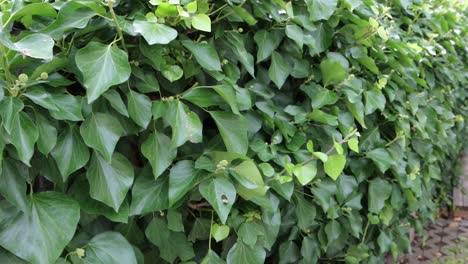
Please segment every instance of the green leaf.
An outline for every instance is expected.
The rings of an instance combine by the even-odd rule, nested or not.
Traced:
[[[287,37],[291,39],[302,49],[304,42],[304,34],[302,28],[294,24],[287,24],[286,27],[285,32]]]
[[[308,237],[307,236],[303,238],[302,242],[301,251],[301,255],[303,258],[305,263],[317,263],[318,259],[320,256],[320,245],[316,238]]]
[[[199,186],[199,190],[202,196],[211,204],[213,208],[217,213],[221,222],[225,224],[228,216],[230,212],[231,208],[234,203],[236,199],[236,190],[233,184],[228,180],[224,178],[218,177],[219,178],[214,178],[203,181]]]
[[[112,86],[125,82],[130,76],[131,70],[127,53],[114,45],[107,45],[96,42],[90,42],[88,45],[78,51],[75,56],[75,61],[78,68],[83,75],[84,83],[83,83],[87,90],[87,95],[88,103],[91,103]]]
[[[236,115],[229,112],[211,111],[210,114],[215,121],[222,138],[226,147],[229,152],[233,152],[242,154],[246,154],[248,149],[247,127],[247,123],[246,119],[242,116]]]
[[[326,163],[328,159],[328,155],[326,153],[320,152],[312,152],[312,154],[320,160],[325,163],[325,161]]]
[[[268,188],[264,184],[263,179],[255,163],[251,160],[245,160],[234,168],[230,173],[236,180],[240,184],[237,188],[238,193],[245,199],[249,200],[257,196],[264,196]]]
[[[306,0],[306,3],[308,8],[310,19],[313,21],[324,20],[328,20],[333,14],[336,11],[337,7],[338,0]]]
[[[127,108],[124,103],[119,93],[115,90],[109,90],[103,94],[104,97],[116,111],[126,117],[129,117],[129,114]]]
[[[177,37],[177,31],[170,27],[156,22],[144,21],[137,21],[139,20],[133,22],[133,27],[136,32],[142,35],[149,45],[160,44],[168,44]]]
[[[354,103],[352,103],[347,100],[346,103],[347,107],[354,117],[359,123],[363,128],[367,128],[365,124],[364,117],[364,106],[362,102],[360,101],[358,101]]]
[[[315,177],[317,173],[317,167],[311,164],[307,164],[305,165],[297,165],[294,170],[294,174],[297,178],[303,187],[304,186],[311,182]]]
[[[15,51],[19,52],[23,56],[25,56],[33,58],[49,60],[53,58],[53,54],[54,40],[49,36],[45,34],[39,33],[35,33],[28,35],[24,37],[20,40],[15,43],[13,43],[8,39],[4,33],[0,33],[0,42],[8,48]]]
[[[271,33],[265,30],[260,30],[254,35],[254,39],[258,47],[257,54],[257,63],[258,63],[265,60],[277,49],[281,42],[283,38],[283,34],[281,34],[277,32],[271,32]]]
[[[162,74],[165,78],[171,82],[181,79],[184,73],[183,70],[180,66],[176,65],[168,65],[163,69]]]
[[[177,148],[173,147],[170,140],[166,135],[156,132],[149,135],[147,139],[142,143],[141,149],[143,156],[148,159],[151,165],[154,177],[156,179],[170,166],[172,162],[175,158],[177,154]]]
[[[46,118],[37,111],[35,114],[35,119],[38,132],[38,136],[37,145],[39,151],[45,155],[49,154],[55,146],[57,142],[57,130],[52,121]]]
[[[275,52],[272,53],[271,60],[271,64],[268,73],[269,76],[275,85],[276,85],[280,90],[289,75],[291,71],[291,67],[287,60],[285,60],[283,56],[279,53],[275,51]]]
[[[316,216],[316,209],[314,205],[310,202],[305,199],[300,195],[296,195],[296,199],[297,201],[295,211],[297,218],[297,224],[300,229],[306,231],[311,228],[311,227],[314,223],[314,220]]]
[[[88,162],[89,158],[89,150],[83,141],[77,129],[73,126],[69,126],[61,135],[60,133],[57,143],[55,147],[51,153],[56,162],[61,175],[64,182],[67,180],[69,175],[74,172],[81,168]]]
[[[338,95],[333,91],[329,90],[325,88],[317,88],[312,95],[311,100],[311,104],[314,109],[316,108],[320,108],[327,105],[332,105],[336,103],[338,99]]]
[[[47,109],[54,111],[58,111],[58,109],[51,96],[48,92],[47,92],[41,87],[37,87],[37,88],[29,90],[22,94],[25,96],[35,103]]]
[[[21,175],[20,163],[10,159],[4,159],[2,165],[0,179],[0,192],[2,196],[12,204],[16,206],[23,211],[28,211],[28,201],[26,195],[26,184],[25,180],[24,175]]]
[[[385,180],[380,178],[372,179],[369,183],[368,191],[369,207],[369,211],[377,214],[381,211],[385,204],[385,202],[390,196],[392,192],[392,186],[389,182]]]
[[[238,104],[236,100],[236,95],[235,91],[231,86],[225,85],[217,85],[212,87],[212,89],[216,91],[229,105],[233,113],[239,115],[240,113]]]
[[[16,97],[10,96],[9,96],[4,99],[0,101],[0,115],[2,118],[3,127],[4,127],[8,134],[11,134],[12,129],[14,125],[15,119],[18,115],[20,111],[24,108],[24,104],[21,100]]]
[[[205,14],[197,14],[192,17],[192,25],[194,28],[202,31],[211,32],[211,20],[209,16]]]
[[[238,240],[236,244],[229,250],[227,257],[227,263],[232,264],[243,264],[247,263],[252,264],[261,264],[265,262],[266,253],[262,246],[256,244],[254,247],[250,247]]]
[[[134,176],[133,166],[124,156],[117,152],[113,154],[111,163],[106,162],[104,158],[98,153],[94,152],[90,162],[90,164],[86,174],[90,185],[90,194],[92,198],[102,202],[113,208],[117,213],[125,197],[133,182]]]
[[[171,207],[177,203],[196,183],[197,177],[196,172],[194,168],[194,162],[189,160],[185,160],[177,162],[171,169],[169,176],[169,188],[168,192],[169,206]]]
[[[80,177],[80,179],[76,181],[72,185],[69,190],[70,196],[78,202],[81,210],[89,214],[96,215],[102,215],[110,220],[114,222],[128,223],[129,211],[129,205],[128,201],[124,201],[118,212],[116,212],[110,207],[96,200],[91,198],[89,194],[90,193],[88,181],[84,177]]]
[[[179,211],[173,210],[168,210],[167,214],[168,228],[170,230],[177,232],[184,232],[184,227],[183,222],[182,215]]]
[[[215,224],[211,226],[212,230],[212,237],[218,242],[219,242],[227,238],[230,232],[230,230],[229,226],[225,225],[221,225]]]
[[[171,125],[172,129],[172,141],[175,146],[178,147],[182,145],[187,141],[194,143],[198,143],[202,142],[202,124],[197,114],[191,111],[187,111],[188,107],[184,104],[178,100],[170,103],[166,118]]]
[[[174,232],[168,229],[166,223],[163,219],[155,217],[149,224],[146,229],[145,233],[147,237],[151,242],[157,246],[160,252],[160,257],[170,263],[173,263],[176,258],[178,257],[183,261],[189,260],[195,256],[192,245],[187,239],[184,233],[180,232]]]
[[[82,97],[78,96],[74,96],[66,94],[51,94],[52,100],[55,104],[58,109],[57,111],[49,110],[49,112],[53,118],[59,120],[80,121],[84,120],[82,113]]]
[[[120,137],[123,135],[124,131],[118,120],[112,116],[106,113],[92,113],[82,124],[80,128],[80,132],[83,139],[86,144],[90,147],[98,151],[104,158],[106,162],[110,162],[116,145]]]
[[[320,68],[322,75],[323,86],[327,86],[333,84],[337,84],[346,79],[347,73],[346,69],[342,66],[340,62],[330,59],[324,59],[320,64]]]
[[[338,120],[336,116],[328,114],[318,109],[314,109],[312,112],[307,115],[308,118],[315,121],[326,124],[332,126],[337,126],[338,124]]]
[[[137,264],[137,260],[133,249],[131,245],[120,233],[107,231],[99,234],[92,238],[84,248],[85,250],[85,255],[83,258],[83,263],[120,263]]]
[[[366,101],[365,106],[365,111],[366,115],[373,113],[376,109],[380,109],[382,111],[384,110],[386,102],[385,96],[381,93],[376,92],[372,91],[366,91],[365,90],[364,95]]]
[[[253,26],[257,23],[257,20],[253,17],[251,13],[241,6],[233,6],[235,5],[231,6],[232,10],[244,21],[248,24],[248,25]]]
[[[76,28],[81,29],[86,27],[90,19],[97,15],[96,11],[90,8],[85,5],[78,2],[72,1],[74,2],[68,2],[60,8],[59,12],[55,20],[45,28],[40,31],[41,32],[53,37],[55,40],[61,39],[65,31]],[[100,10],[101,15],[105,14],[105,10],[101,7],[96,10]]]
[[[36,126],[28,115],[27,113],[21,112],[14,118],[11,134],[11,142],[15,147],[17,151],[20,160],[27,165],[30,166],[30,160],[34,153],[34,147],[37,140],[39,136],[38,131]]]
[[[151,101],[146,95],[135,92],[131,90],[127,93],[128,107],[128,111],[130,116],[132,120],[134,120],[136,124],[143,128],[147,127],[152,118],[152,110],[151,112],[152,105]]]
[[[346,162],[346,158],[344,155],[340,154],[336,154],[328,157],[328,160],[324,163],[324,167],[326,174],[332,178],[334,180],[336,180],[342,172],[345,166]]]
[[[155,180],[150,171],[145,169],[142,174],[137,177],[134,184],[132,188],[132,201],[130,209],[130,215],[142,215],[148,213],[166,209],[169,208],[168,201],[168,182],[167,178],[160,178]]]
[[[226,262],[217,255],[213,250],[209,250],[207,254],[203,259],[201,263],[202,264],[225,264]]]
[[[327,237],[328,245],[332,244],[333,243],[338,239],[340,238],[340,234],[342,233],[342,228],[341,224],[337,221],[335,220],[331,220],[325,227],[325,232]]]
[[[254,60],[253,56],[246,50],[243,36],[240,34],[236,32],[230,32],[226,34],[226,44],[230,47],[232,51],[236,56],[236,57],[244,66],[252,77],[255,77]]]
[[[377,166],[382,173],[383,173],[391,167],[395,162],[394,160],[386,149],[382,148],[377,148],[367,153],[366,157],[372,160]]]
[[[200,43],[186,40],[181,42],[194,56],[197,61],[201,66],[207,70],[212,71],[222,71],[219,57],[217,52],[214,46],[208,43]]]
[[[79,205],[74,201],[68,197],[60,193],[54,192],[44,192],[32,195],[26,212],[16,211],[6,218],[0,223],[0,245],[16,255],[32,263],[46,264],[53,263],[58,259],[65,247],[72,238],[75,232],[80,216]]]

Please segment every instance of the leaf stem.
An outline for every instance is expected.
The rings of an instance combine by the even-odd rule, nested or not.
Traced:
[[[210,251],[211,251],[211,247],[212,233],[212,229],[214,216],[214,212],[212,210],[211,215],[211,221],[210,228],[209,237],[208,246]]]
[[[116,27],[116,29],[122,44],[124,50],[128,52],[125,41],[123,35],[122,29],[118,21],[117,17],[113,8],[113,5],[114,1],[109,0],[107,3],[109,10],[111,14]]]

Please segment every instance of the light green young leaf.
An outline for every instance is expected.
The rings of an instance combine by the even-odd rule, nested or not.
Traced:
[[[218,215],[221,222],[225,224],[231,209],[236,199],[236,190],[234,186],[230,181],[225,178],[217,177],[219,178],[214,178],[203,181],[199,186],[199,190],[201,195],[209,202]]]
[[[119,138],[123,135],[124,131],[118,120],[114,117],[106,113],[92,113],[82,124],[80,128],[80,132],[83,139],[86,144],[90,147],[98,151],[104,158],[107,162],[111,162],[112,155]]]
[[[315,177],[317,173],[317,167],[311,164],[307,164],[305,165],[297,165],[294,170],[294,174],[297,178],[303,187],[304,186],[311,182]]]
[[[346,163],[346,159],[344,155],[340,154],[336,154],[328,157],[328,159],[324,164],[324,168],[327,175],[329,176],[334,180],[336,180],[342,172],[344,168]]]
[[[131,70],[127,53],[114,45],[107,45],[96,42],[90,42],[88,45],[78,51],[75,56],[76,65],[83,75],[83,83],[87,90],[87,95],[88,103],[91,103],[112,86],[125,82],[130,76]]]
[[[211,32],[211,20],[209,16],[205,14],[197,14],[192,17],[192,25],[194,28],[202,31]]]
[[[212,237],[218,242],[222,241],[223,240],[228,237],[230,231],[230,227],[226,225],[223,225],[213,224],[211,228],[212,228]]]
[[[102,202],[113,208],[117,213],[128,191],[132,185],[134,178],[133,166],[124,156],[117,152],[113,154],[111,163],[106,162],[102,156],[96,152],[93,153],[86,175],[90,185],[90,194],[92,198]]]
[[[359,153],[359,145],[358,147],[359,142],[357,138],[352,138],[350,139],[349,139],[347,143],[349,148],[353,151],[357,153]]]
[[[140,21],[138,20],[133,22],[133,25],[135,32],[140,33],[145,39],[149,45],[160,44],[168,44],[177,37],[177,31],[169,26],[155,22],[145,21]]]
[[[75,233],[76,228],[80,217],[79,205],[73,200],[63,194],[56,192],[41,192],[31,196],[26,212],[18,211],[13,211],[11,215],[6,216],[0,224],[0,245],[4,248],[25,260],[31,263],[45,264],[54,263],[58,259],[65,247],[70,241]]]

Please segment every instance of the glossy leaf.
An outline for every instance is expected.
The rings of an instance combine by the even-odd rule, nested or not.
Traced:
[[[211,204],[218,215],[222,223],[225,224],[228,216],[230,212],[231,208],[234,203],[236,199],[236,190],[233,184],[228,180],[224,178],[213,178],[215,179],[204,180],[199,186],[199,190],[202,196]]]

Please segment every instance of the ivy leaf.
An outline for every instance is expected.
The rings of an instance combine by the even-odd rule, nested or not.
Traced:
[[[347,75],[347,71],[345,70],[340,62],[330,59],[324,59],[320,64],[320,68],[322,75],[322,77],[323,85],[326,86],[339,83],[345,79]]]
[[[184,160],[176,163],[171,169],[169,176],[169,187],[168,191],[169,205],[171,207],[179,201],[191,188],[195,184],[196,174],[194,167],[194,161]]]
[[[75,121],[80,121],[84,120],[82,113],[82,97],[78,96],[74,96],[66,94],[51,94],[52,100],[57,108],[59,110],[49,110],[49,112],[54,119],[61,120]]]
[[[215,121],[220,133],[226,147],[229,152],[234,152],[242,154],[246,154],[248,149],[247,127],[247,123],[244,117],[227,112],[215,111],[211,111],[210,114]]]
[[[271,79],[280,90],[289,75],[291,71],[291,68],[289,63],[284,58],[281,54],[276,51],[272,53],[271,59],[271,63],[268,74]]]
[[[184,73],[183,70],[180,66],[176,65],[168,65],[163,69],[162,74],[165,78],[171,82],[181,79]]]
[[[244,66],[252,77],[255,77],[254,60],[253,56],[246,50],[244,41],[243,36],[236,32],[230,32],[226,34],[226,42],[228,45],[232,50],[237,57],[237,58]]]
[[[302,49],[304,42],[304,34],[302,29],[298,26],[294,24],[287,24],[286,27],[285,32],[287,37],[291,39]]]
[[[34,195],[30,198],[27,212],[17,211],[6,217],[0,224],[0,245],[16,255],[32,263],[46,264],[55,262],[59,257],[65,247],[72,238],[80,218],[79,204],[63,194],[55,192],[42,192]]]
[[[377,214],[381,211],[385,204],[385,202],[390,196],[392,192],[392,185],[387,181],[380,178],[372,179],[369,183],[368,191],[369,207],[369,211]]]
[[[142,173],[136,179],[131,191],[132,193],[132,201],[130,209],[130,215],[142,215],[148,213],[166,209],[169,208],[168,201],[168,182],[167,178],[160,178],[156,180],[154,178],[149,170],[144,169]],[[146,173],[147,170],[150,173]]]
[[[306,3],[308,8],[310,19],[313,21],[324,20],[328,20],[333,14],[336,11],[337,7],[338,0],[306,0]]]
[[[46,92],[43,88],[39,87],[37,87],[37,88],[29,90],[22,94],[25,96],[35,103],[47,109],[54,111],[58,111],[58,109],[52,98],[49,93]]]
[[[257,64],[262,61],[270,57],[273,52],[277,49],[280,44],[282,40],[284,35],[281,33],[276,32],[272,33],[265,30],[260,30],[254,35],[254,39],[258,47],[257,54]]]
[[[373,113],[376,109],[380,109],[382,111],[384,110],[386,102],[385,96],[382,94],[377,92],[371,91],[366,91],[365,90],[364,95],[366,101],[365,106],[365,111],[366,115]]]
[[[201,66],[207,70],[212,71],[222,71],[219,57],[217,52],[213,45],[206,43],[200,43],[186,40],[181,42],[194,56],[197,61]]]
[[[102,202],[113,208],[117,213],[125,197],[133,182],[134,176],[133,166],[124,156],[117,152],[112,155],[112,163],[106,162],[104,158],[98,153],[94,152],[90,162],[90,164],[86,174],[90,185],[90,194],[92,198]]]
[[[393,164],[394,166],[394,161],[390,154],[386,149],[382,148],[378,148],[368,152],[366,156],[372,160],[377,166],[382,173],[386,173],[384,172],[389,169]]]
[[[80,128],[80,132],[83,139],[86,144],[90,147],[98,151],[104,158],[106,162],[110,162],[116,145],[121,135],[123,135],[124,131],[118,120],[112,116],[106,113],[92,113],[83,123]]]
[[[227,179],[218,177],[219,178],[215,178],[203,181],[199,186],[199,190],[202,196],[212,205],[214,209],[217,213],[222,223],[225,224],[228,216],[230,212],[231,208],[235,201],[236,197],[236,190],[233,184]]]
[[[57,130],[52,121],[46,118],[37,111],[35,114],[35,119],[38,132],[38,136],[37,145],[39,151],[45,155],[49,154],[55,146],[57,142]]]
[[[3,127],[4,127],[7,132],[7,133],[11,134],[14,125],[15,119],[18,115],[20,111],[24,108],[24,103],[19,99],[16,97],[10,96],[0,101],[0,114],[2,118]]]
[[[168,229],[166,223],[163,219],[159,218],[153,218],[153,219],[146,228],[145,233],[147,237],[151,242],[157,246],[160,252],[160,257],[172,264],[177,257],[184,261],[188,260],[195,256],[192,245],[187,239],[183,232],[175,232]]]
[[[200,14],[197,14],[192,17],[192,26],[197,29],[203,31],[207,32],[211,32],[211,20],[209,16],[205,14]]]
[[[84,85],[87,90],[87,95],[88,103],[91,103],[112,86],[125,82],[130,76],[131,70],[127,53],[114,45],[107,45],[96,42],[90,42],[88,45],[78,51],[75,56],[75,61],[78,68],[83,75]]]
[[[64,182],[67,180],[69,175],[74,172],[81,168],[88,162],[89,158],[89,150],[83,141],[77,129],[73,126],[69,126],[61,135],[60,133],[57,143],[55,147],[51,153],[56,162],[61,175]]]
[[[146,140],[142,143],[141,149],[143,156],[148,159],[151,165],[154,177],[156,179],[167,169],[175,158],[177,154],[177,148],[173,147],[170,140],[166,135],[157,132],[153,132],[155,133],[150,134]]]
[[[10,49],[18,52],[25,56],[33,58],[49,60],[53,58],[53,54],[54,40],[49,36],[45,34],[39,33],[35,33],[28,35],[24,37],[20,40],[15,43],[13,43],[8,39],[4,33],[0,33],[0,40],[6,47]]]
[[[315,92],[312,95],[311,100],[311,104],[314,109],[316,108],[320,108],[327,105],[332,105],[336,103],[338,99],[338,95],[333,91],[331,91],[325,88],[319,88],[313,91]]]
[[[297,224],[300,229],[305,231],[311,227],[314,223],[314,220],[316,216],[316,209],[314,205],[310,202],[305,199],[300,195],[296,195],[296,202],[297,200],[295,211],[297,218]]]
[[[355,152],[358,153],[359,153],[359,145],[358,147],[359,142],[357,138],[352,138],[350,139],[349,139],[347,143],[350,149]]]
[[[108,90],[107,92],[103,94],[104,97],[116,111],[126,117],[129,117],[129,114],[127,108],[124,103],[119,93],[115,90]]]
[[[132,120],[134,120],[136,124],[143,128],[147,127],[152,118],[152,110],[151,112],[152,106],[151,101],[146,95],[135,92],[131,90],[127,93],[128,107],[128,111],[130,116]]]
[[[217,255],[213,250],[209,250],[207,254],[203,259],[201,263],[202,264],[225,264],[226,262]]]
[[[86,263],[120,263],[137,264],[137,260],[133,249],[131,245],[120,233],[107,231],[99,234],[92,238],[88,243],[85,248],[85,255],[82,260]]]
[[[194,143],[198,143],[202,142],[202,124],[197,114],[191,111],[186,111],[187,106],[178,100],[175,102],[170,103],[170,107],[167,113],[167,119],[170,124],[171,122],[172,130],[172,141],[176,147],[180,146],[187,141]]]
[[[328,245],[329,245],[335,242],[340,237],[340,233],[342,233],[342,227],[340,223],[336,220],[331,220],[325,227],[325,232],[327,237]]]
[[[346,158],[344,155],[340,154],[336,154],[328,157],[328,160],[324,163],[324,167],[326,174],[332,178],[334,180],[336,180],[342,172],[345,166],[346,162]]]
[[[305,165],[299,166],[299,165],[295,168],[293,173],[301,184],[303,186],[307,185],[310,182],[314,179],[317,173],[317,167],[311,164],[307,164]]]
[[[169,26],[155,22],[145,21],[140,21],[138,20],[133,22],[133,27],[136,32],[142,35],[149,45],[160,44],[168,44],[177,37],[177,31]]]
[[[11,134],[11,142],[15,147],[18,153],[20,160],[27,165],[30,166],[30,160],[34,153],[34,147],[37,140],[39,136],[38,131],[36,126],[27,114],[21,111],[14,119]]]
[[[0,179],[0,192],[2,196],[12,204],[16,206],[21,210],[25,212],[28,210],[28,200],[26,196],[26,183],[23,177],[20,176],[18,172],[21,171],[19,167],[22,164],[10,159],[5,159],[2,163]]]
[[[262,246],[258,245],[251,247],[248,246],[242,242],[238,240],[236,244],[229,250],[227,257],[227,263],[234,264],[240,264],[244,263],[255,264],[261,264],[265,262],[266,253]]]

